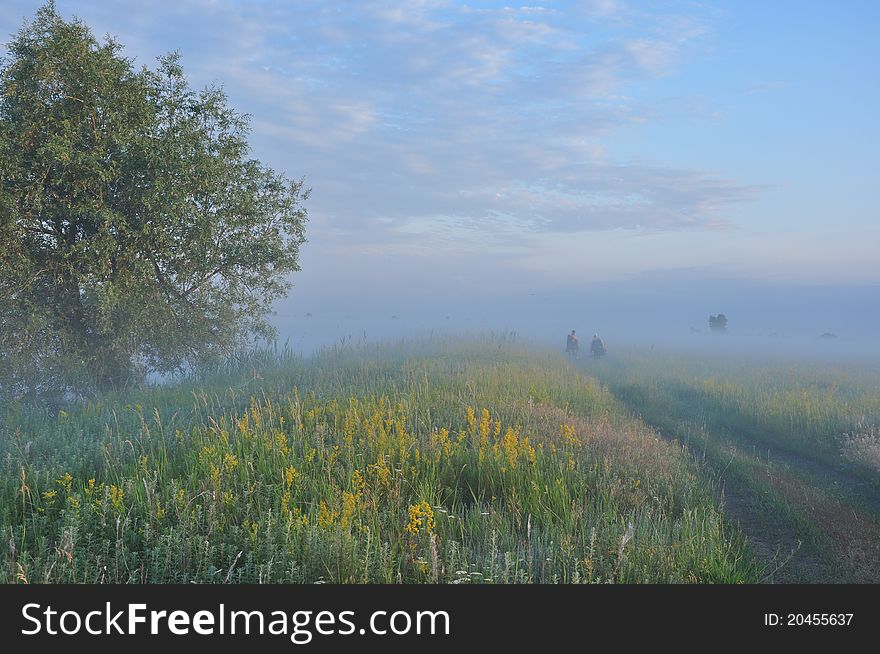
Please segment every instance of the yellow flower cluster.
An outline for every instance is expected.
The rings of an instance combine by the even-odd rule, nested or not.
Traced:
[[[68,494],[71,492],[71,488],[73,479],[72,475],[69,473],[65,473],[60,479],[56,479],[56,483],[64,488]]]
[[[328,506],[326,502],[321,501],[319,505],[318,520],[318,525],[323,528],[327,528],[333,525],[339,515],[339,511],[334,511]]]
[[[508,469],[515,469],[521,460],[534,464],[536,460],[536,449],[531,445],[528,437],[520,437],[520,431],[519,427],[516,428],[508,427],[503,438],[493,446],[493,452],[497,459],[503,457],[506,463]]]
[[[450,438],[450,431],[446,428],[441,428],[440,430],[432,433],[431,438],[431,446],[435,453],[435,460],[439,460],[441,456],[448,456],[453,452],[454,444]]]
[[[424,500],[419,503],[412,505],[408,508],[409,521],[405,527],[405,532],[416,535],[424,528],[425,532],[429,534],[433,532],[435,525],[433,508]]]
[[[120,515],[124,510],[124,506],[123,502],[124,496],[124,491],[120,488],[114,485],[111,485],[109,491],[110,501],[115,511]]]
[[[292,465],[289,465],[284,471],[284,482],[287,489],[290,489],[294,482],[295,482],[302,477],[301,473]]]
[[[277,431],[275,434],[274,444],[276,448],[282,456],[286,457],[289,452],[289,447],[288,438],[286,434],[282,431]]]
[[[344,528],[349,526],[351,520],[358,508],[360,499],[360,494],[352,493],[343,490],[342,497],[342,508],[340,514],[340,526]]]
[[[363,475],[359,470],[355,470],[352,475],[352,486],[357,494],[362,494],[366,489],[366,481]]]
[[[390,490],[391,482],[391,471],[385,458],[380,452],[375,463],[367,467],[367,471],[377,484],[385,488],[385,490]]]
[[[560,429],[562,440],[564,444],[574,446],[576,447],[581,445],[582,441],[577,437],[574,426],[567,424],[562,424]]]

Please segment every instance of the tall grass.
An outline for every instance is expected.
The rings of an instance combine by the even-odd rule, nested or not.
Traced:
[[[753,582],[760,577],[740,534],[725,526],[708,486],[688,457],[620,409],[606,388],[576,371],[559,354],[531,350],[498,338],[329,349],[307,361],[284,352],[263,352],[200,379],[127,395],[108,395],[54,415],[19,405],[6,407],[0,440],[3,478],[0,488],[0,529],[8,548],[5,582],[282,582],[403,583]]]
[[[633,350],[594,366],[591,371],[612,387],[616,395],[629,400],[630,407],[667,404],[664,413],[688,417],[703,428],[726,436],[741,437],[757,446],[789,452],[808,459],[838,467],[847,467],[870,478],[877,472],[871,458],[875,451],[872,435],[880,424],[880,372],[865,367],[817,365],[710,357],[699,359],[691,355],[648,353]]]

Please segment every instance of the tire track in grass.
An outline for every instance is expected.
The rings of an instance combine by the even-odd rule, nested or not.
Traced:
[[[623,403],[666,438],[678,442],[706,465],[708,474],[717,482],[719,500],[725,515],[746,534],[755,554],[766,566],[765,580],[770,583],[877,583],[880,579],[880,524],[874,511],[873,496],[859,493],[862,484],[847,486],[844,492],[831,493],[826,485],[854,482],[839,471],[814,461],[788,454],[770,453],[766,458],[748,451],[757,451],[757,445],[743,437],[735,441],[728,432],[724,438],[670,412],[655,413],[650,406],[639,407],[624,399]]]
[[[700,423],[693,419],[695,407],[667,391],[660,395],[654,390],[630,383],[612,384],[608,388],[627,411],[643,420],[665,439],[676,443],[685,450],[700,464],[706,477],[715,487],[717,500],[728,521],[746,536],[754,554],[764,567],[764,581],[768,583],[827,583],[842,580],[822,548],[821,538],[803,516],[793,510],[783,497],[764,480],[766,465],[759,458],[712,434]]]
[[[787,523],[768,519],[770,514],[755,493],[736,484],[728,484],[718,490],[721,509],[728,521],[735,525],[745,534],[756,557],[763,563],[765,572],[762,580],[766,583],[830,583],[838,580],[831,565],[818,554],[813,547],[804,544],[796,529],[789,527]]]
[[[707,476],[715,481],[725,515],[747,535],[757,556],[767,565],[767,582],[880,582],[880,479],[876,474],[820,452],[795,450],[785,446],[790,439],[779,438],[759,427],[748,412],[729,412],[691,388],[651,376],[635,377],[615,369],[595,370],[624,407],[650,424],[666,438],[679,443],[705,464]]]
[[[747,431],[735,432],[728,428],[724,432],[728,445],[753,461],[754,474],[759,475],[762,468],[767,485],[804,518],[809,529],[818,535],[818,547],[835,561],[839,571],[845,578],[833,578],[828,581],[875,582],[880,580],[880,487],[860,474],[782,449],[768,450],[762,455],[757,454],[758,445],[765,440]]]
[[[850,581],[858,583],[877,583],[880,579],[880,524],[874,517],[844,501],[830,496],[820,488],[811,485],[800,478],[784,471],[776,471],[771,483],[790,503],[799,507],[815,527],[827,536],[836,559],[849,571]]]
[[[828,557],[829,545],[800,512],[796,511],[777,489],[767,482],[766,464],[729,443],[716,443],[704,432],[698,441],[689,433],[667,427],[657,430],[665,438],[678,443],[703,465],[706,475],[715,485],[718,502],[726,519],[744,533],[756,557],[764,566],[763,583],[833,583],[842,581],[839,569]]]
[[[852,507],[876,518],[880,518],[880,477],[865,470],[857,469],[843,464],[833,465],[781,447],[771,447],[765,444],[767,440],[748,429],[728,427],[723,428],[722,436],[752,450],[755,456],[800,478],[807,484],[818,487]]]

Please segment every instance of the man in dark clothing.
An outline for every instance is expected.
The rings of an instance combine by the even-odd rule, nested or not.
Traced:
[[[578,340],[575,330],[572,330],[570,334],[567,336],[566,353],[573,358],[577,357],[579,347]]]
[[[606,349],[604,343],[598,334],[594,334],[593,340],[591,341],[590,350],[594,358],[598,359],[602,355],[606,354]]]

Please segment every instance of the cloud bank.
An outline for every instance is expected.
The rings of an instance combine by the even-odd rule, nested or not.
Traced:
[[[699,51],[712,16],[689,5],[668,4],[650,11],[610,0],[512,7],[490,2],[359,2],[191,0],[154,4],[60,1],[61,13],[81,16],[98,34],[113,33],[127,46],[127,54],[148,65],[165,50],[180,49],[185,68],[195,83],[222,82],[235,106],[253,114],[255,154],[296,177],[304,174],[313,190],[311,241],[335,248],[356,245],[363,252],[399,252],[408,248],[452,251],[478,243],[501,252],[517,243],[525,247],[535,233],[571,234],[610,229],[665,231],[721,228],[728,224],[725,209],[754,196],[756,190],[708,170],[682,170],[656,162],[616,161],[603,144],[605,135],[651,120],[653,108],[637,101],[637,86],[672,74],[681,61]],[[5,14],[31,15],[38,3],[14,1]]]

